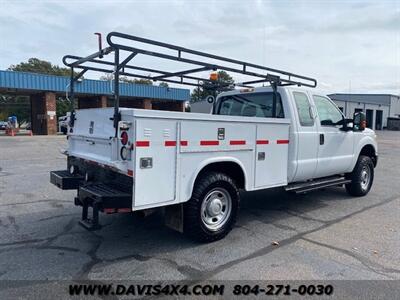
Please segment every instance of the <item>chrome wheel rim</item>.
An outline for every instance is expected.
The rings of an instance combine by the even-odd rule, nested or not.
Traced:
[[[207,193],[207,194],[204,198],[201,208],[201,218],[202,222],[206,228],[212,231],[217,231],[225,225],[229,218],[231,212],[232,206],[232,200],[230,195],[226,189],[222,188],[216,188]]]
[[[361,187],[363,190],[367,190],[368,187],[370,182],[370,170],[368,166],[364,166],[362,169],[361,174]]]

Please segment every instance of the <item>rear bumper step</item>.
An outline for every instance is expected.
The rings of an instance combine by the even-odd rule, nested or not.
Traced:
[[[104,211],[110,208],[117,210],[120,209],[132,208],[132,194],[128,192],[122,191],[116,187],[100,183],[85,186],[81,186],[78,191],[78,196],[75,200],[75,204],[82,206],[82,220],[80,221],[80,225],[89,230],[96,230],[101,228],[99,221],[99,211]],[[88,213],[89,207],[92,207],[92,217],[89,219]]]
[[[81,186],[78,193],[80,202],[82,202],[86,200],[96,202],[102,205],[100,207],[101,209],[108,208],[125,208],[132,207],[132,194],[128,192],[122,191],[116,187],[109,185],[101,183],[98,183],[85,186]]]
[[[315,180],[309,182],[299,183],[292,184],[285,187],[285,190],[289,192],[302,193],[323,188],[332,186],[336,186],[346,184],[351,182],[351,180],[347,179],[344,177],[339,176],[335,176],[335,177],[324,178]]]
[[[55,185],[59,188],[63,190],[68,190],[77,189],[79,188],[79,184],[84,180],[83,176],[79,175],[70,174],[67,170],[61,170],[57,171],[51,171],[50,174],[50,182]]]

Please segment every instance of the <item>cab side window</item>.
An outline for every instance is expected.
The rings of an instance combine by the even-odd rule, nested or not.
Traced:
[[[219,101],[219,106],[217,110],[217,114],[224,115],[254,117],[282,118],[284,118],[284,111],[281,98],[278,92],[276,96],[276,100],[275,113],[273,108],[274,96],[275,95],[271,92],[264,93],[261,92],[257,93],[239,94],[224,96]]]
[[[313,96],[313,97],[317,111],[319,116],[320,122],[322,126],[332,126],[339,125],[342,120],[343,120],[343,116],[339,109],[328,99],[324,97],[320,96]]]
[[[306,94],[301,92],[293,92],[293,94],[295,101],[299,118],[300,124],[302,126],[313,126],[314,124],[314,120],[311,114],[311,107],[308,98]]]

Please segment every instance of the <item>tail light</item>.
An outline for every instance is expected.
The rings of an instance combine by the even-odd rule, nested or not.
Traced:
[[[120,136],[121,140],[121,142],[124,146],[125,145],[128,143],[128,133],[125,131],[123,131]]]
[[[128,158],[129,150],[124,146],[123,146],[120,151],[120,155],[122,159],[123,160],[127,160]]]

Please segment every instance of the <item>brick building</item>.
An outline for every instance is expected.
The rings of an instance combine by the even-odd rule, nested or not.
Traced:
[[[34,134],[57,134],[56,100],[58,96],[65,97],[70,81],[68,77],[22,72],[7,71],[0,71],[0,94],[26,95],[30,97],[32,130]],[[185,111],[185,102],[189,100],[191,92],[187,89],[183,89],[128,83],[120,83],[120,107],[125,107],[179,111]],[[78,104],[78,109],[113,106],[111,85],[109,81],[82,79],[75,84],[75,100]]]

